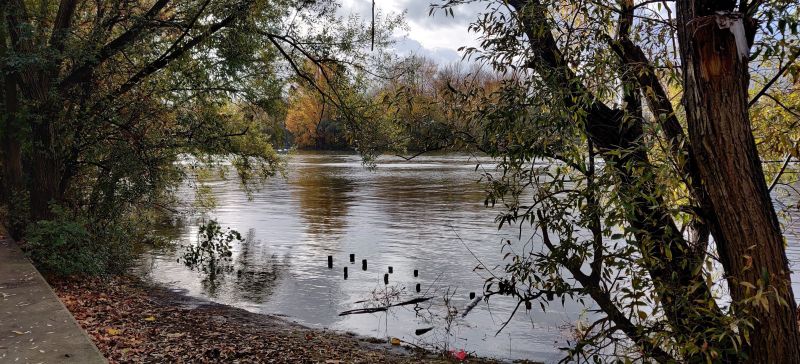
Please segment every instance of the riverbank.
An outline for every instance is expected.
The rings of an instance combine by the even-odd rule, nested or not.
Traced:
[[[204,363],[228,362],[245,363],[414,363],[420,362],[445,363],[454,361],[428,352],[385,344],[381,341],[328,330],[311,329],[277,317],[257,314],[233,307],[194,299],[163,288],[149,285],[135,278],[127,277],[102,280],[85,278],[65,280],[51,279],[51,284],[61,300],[111,363],[152,362],[181,362]],[[468,362],[487,362],[467,358]]]

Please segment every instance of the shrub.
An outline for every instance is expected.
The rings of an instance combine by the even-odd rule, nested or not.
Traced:
[[[135,235],[135,228],[129,224],[120,223],[90,224],[88,218],[53,205],[54,219],[38,221],[28,227],[22,247],[40,271],[50,274],[62,276],[73,275],[98,275],[119,273],[128,268],[133,257],[132,250]]]

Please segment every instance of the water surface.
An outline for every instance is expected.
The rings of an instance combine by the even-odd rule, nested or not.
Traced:
[[[516,240],[517,229],[498,230],[494,220],[499,210],[484,207],[484,195],[474,158],[462,155],[422,156],[410,161],[397,158],[383,158],[375,170],[364,168],[358,155],[301,153],[289,157],[288,178],[275,178],[249,198],[236,181],[216,180],[210,183],[218,205],[211,215],[222,225],[242,232],[248,239],[235,247],[231,272],[217,276],[213,281],[177,262],[180,250],[160,251],[150,255],[145,267],[149,277],[158,283],[187,290],[189,294],[257,312],[282,315],[309,326],[345,330],[376,337],[395,337],[420,345],[455,348],[503,359],[525,358],[548,361],[560,359],[558,347],[566,345],[570,325],[581,319],[585,309],[579,304],[555,302],[544,313],[538,306],[527,312],[522,308],[500,334],[494,335],[508,318],[516,302],[502,297],[492,297],[488,304],[482,301],[465,317],[459,317],[470,300],[469,292],[481,293],[486,273],[472,271],[480,262],[491,267],[501,263],[501,244],[506,239]],[[360,301],[383,301],[387,295],[396,302],[422,295],[435,298],[418,306],[404,306],[377,313],[339,316],[342,311],[381,304]],[[181,230],[179,240],[186,242],[196,241],[197,227],[189,225]],[[459,313],[455,317],[448,317],[444,296]],[[390,265],[394,269],[386,286],[382,280]],[[334,269],[327,268],[327,255],[334,256]],[[420,336],[414,334],[416,329],[435,328]],[[368,271],[362,271],[361,259],[368,259]],[[348,280],[342,279],[345,265],[348,269]],[[357,255],[353,265],[349,261],[350,253]],[[421,294],[414,292],[417,282],[421,287]]]
[[[481,262],[490,268],[502,263],[501,245],[507,238],[516,242],[519,231],[515,227],[499,230],[494,220],[499,210],[484,207],[484,193],[475,159],[464,155],[422,156],[411,161],[385,157],[373,171],[364,167],[358,154],[302,153],[290,156],[287,178],[275,178],[249,197],[235,180],[215,180],[210,183],[218,205],[211,215],[222,225],[242,232],[247,240],[236,246],[229,272],[209,279],[208,275],[190,270],[176,260],[181,250],[166,250],[147,255],[145,274],[158,283],[186,290],[188,294],[243,308],[254,312],[283,315],[308,326],[350,331],[380,338],[394,337],[423,346],[455,348],[501,359],[531,359],[550,363],[563,357],[558,348],[568,346],[571,326],[587,317],[586,307],[574,302],[554,302],[544,311],[537,305],[531,311],[520,310],[500,334],[495,333],[508,318],[517,302],[503,297],[494,297],[487,303],[482,301],[465,317],[460,317],[472,291],[480,294],[487,273],[473,270]],[[435,298],[418,306],[395,307],[386,312],[339,316],[345,310],[384,305],[385,299],[395,302],[422,296]],[[180,230],[179,242],[196,242],[197,227],[190,224]],[[790,259],[800,254],[795,234],[788,234]],[[383,280],[390,265],[394,269],[386,286]],[[327,256],[334,256],[334,269],[327,268]],[[415,335],[415,329],[434,328],[423,335]],[[361,260],[368,259],[368,270],[362,271]],[[343,279],[343,268],[348,267],[348,280]],[[355,254],[355,263],[349,263],[349,254]],[[459,310],[448,316],[449,307]],[[414,292],[417,283],[423,292]],[[800,288],[795,275],[795,291]]]

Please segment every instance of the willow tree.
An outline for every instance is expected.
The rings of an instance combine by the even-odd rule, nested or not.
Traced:
[[[788,163],[778,173],[765,176],[761,154],[797,156],[796,144],[754,138],[767,130],[794,124],[758,121],[760,107],[792,109],[775,98],[764,98],[777,87],[792,90],[798,68],[797,3],[776,1],[509,0],[489,3],[469,28],[480,36],[480,46],[465,49],[466,55],[506,76],[503,87],[489,98],[455,90],[467,106],[464,111],[485,133],[469,137],[501,162],[499,170],[486,172],[491,187],[487,202],[503,204],[508,210],[499,217],[501,224],[531,224],[538,244],[511,253],[504,274],[487,279],[487,295],[517,296],[521,308],[539,300],[543,309],[556,296],[590,299],[601,314],[599,319],[581,330],[569,352],[573,359],[617,355],[661,362],[740,361],[763,362],[800,362],[800,339],[783,232],[766,181],[780,181]],[[452,0],[433,5],[452,15],[452,7],[477,1]]]
[[[358,17],[343,18],[337,14],[335,1],[194,0],[91,1],[73,0],[47,1],[9,0],[0,4],[0,65],[2,69],[2,124],[3,203],[9,212],[6,223],[19,235],[26,221],[52,220],[54,206],[88,217],[87,228],[101,230],[122,219],[141,215],[149,209],[169,208],[170,193],[186,172],[184,155],[195,155],[195,161],[214,163],[220,155],[231,161],[242,181],[248,184],[275,174],[279,160],[269,141],[276,139],[268,133],[275,128],[254,115],[278,115],[283,113],[285,84],[304,62],[365,64],[372,41],[379,50],[386,38],[380,31],[375,39]],[[390,31],[398,19],[378,23]]]

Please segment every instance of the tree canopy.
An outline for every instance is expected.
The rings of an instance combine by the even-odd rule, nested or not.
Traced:
[[[372,43],[383,49],[388,35],[399,23],[400,17],[378,15],[377,22],[382,28],[374,36],[362,18],[338,16],[334,1],[293,1],[266,2],[253,0],[143,1],[123,2],[66,0],[54,2],[16,0],[3,3],[1,8],[0,53],[2,80],[3,199],[11,232],[18,238],[29,223],[64,218],[57,210],[86,219],[85,225],[99,241],[131,219],[145,219],[154,211],[169,209],[173,189],[184,177],[188,167],[228,163],[247,187],[279,172],[281,163],[272,143],[283,140],[281,115],[286,113],[285,89],[293,77],[307,77],[303,63],[366,65],[385,54],[367,52]]]
[[[480,36],[480,47],[463,49],[468,58],[483,63],[503,76],[502,85],[490,97],[462,93],[462,118],[480,126],[480,134],[463,137],[499,160],[501,170],[487,172],[489,204],[501,203],[508,210],[497,219],[502,224],[531,224],[538,242],[524,251],[508,251],[504,274],[488,277],[485,289],[490,294],[517,296],[520,307],[539,301],[543,308],[555,297],[590,298],[603,315],[585,330],[569,352],[575,358],[602,360],[613,354],[662,362],[741,361],[800,361],[795,308],[782,232],[769,194],[787,167],[763,166],[761,161],[788,160],[797,154],[794,107],[779,101],[797,94],[798,8],[789,2],[551,1],[485,1],[486,9],[469,28]],[[434,10],[452,14],[452,8],[475,1],[452,0],[434,4]],[[786,137],[763,138],[775,132]]]
[[[129,221],[165,205],[188,167],[229,163],[248,187],[280,171],[280,160],[272,145],[285,142],[283,125],[301,146],[351,145],[369,159],[383,153],[403,154],[465,148],[489,154],[499,166],[485,171],[486,204],[504,207],[497,224],[518,227],[536,241],[520,251],[501,245],[508,263],[486,278],[485,294],[516,297],[517,309],[551,305],[555,298],[585,300],[600,316],[583,329],[567,351],[568,359],[600,361],[618,359],[663,362],[800,362],[800,335],[781,221],[771,199],[780,184],[797,179],[786,170],[798,157],[800,15],[797,2],[784,0],[724,1],[698,0],[444,0],[433,3],[431,13],[453,15],[454,8],[476,2],[486,5],[467,30],[480,36],[480,45],[461,49],[470,66],[440,67],[419,56],[393,62],[384,52],[367,52],[374,41],[385,47],[400,18],[379,16],[375,29],[358,18],[338,18],[335,1],[161,0],[127,2],[62,0],[57,3],[14,0],[3,3],[0,54],[2,76],[3,200],[8,209],[7,223],[17,235],[29,224],[36,244],[66,234],[83,241],[118,241],[132,228]]]

